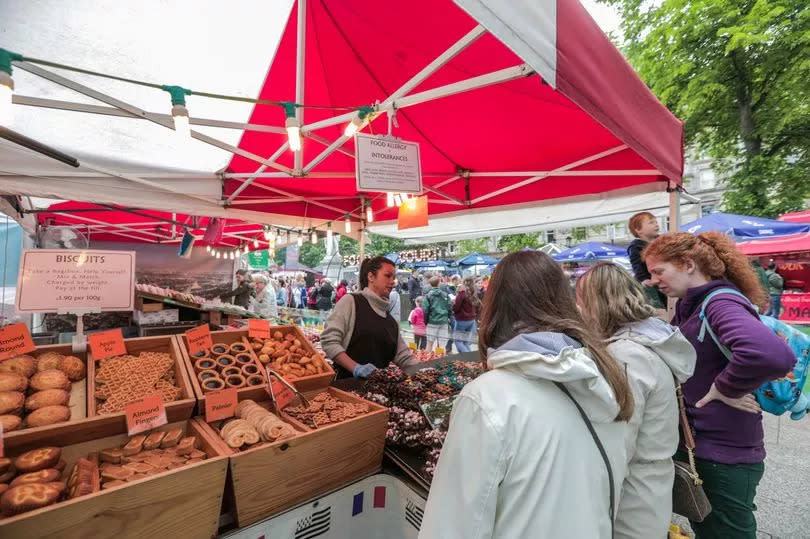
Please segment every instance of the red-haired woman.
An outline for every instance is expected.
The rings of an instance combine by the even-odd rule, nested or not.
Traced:
[[[626,469],[624,439],[633,410],[633,394],[622,369],[607,352],[603,340],[585,327],[562,269],[545,253],[526,251],[509,254],[499,262],[484,300],[479,349],[488,372],[466,385],[453,405],[449,431],[435,472],[420,534],[420,538],[463,539],[543,537],[576,538],[606,538],[612,536],[610,486],[612,477],[616,504]],[[603,458],[610,460],[611,475]]]
[[[702,523],[691,523],[698,538],[755,538],[754,496],[764,471],[765,448],[761,413],[751,393],[763,383],[785,375],[793,366],[795,358],[786,344],[760,321],[753,305],[766,306],[767,302],[757,276],[748,261],[728,236],[717,232],[707,232],[695,236],[688,233],[671,233],[655,239],[643,253],[653,284],[670,297],[679,298],[673,322],[694,346],[697,353],[697,362],[694,374],[683,386],[687,411],[695,436],[698,471],[704,482],[704,489],[712,505],[712,512]],[[727,358],[707,332],[701,338],[701,313],[704,300],[713,292],[724,288],[740,291],[745,298],[733,293],[719,293],[706,304],[705,314],[720,343],[731,351],[731,359]]]

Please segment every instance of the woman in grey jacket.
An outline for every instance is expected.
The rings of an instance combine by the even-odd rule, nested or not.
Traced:
[[[627,271],[612,263],[603,262],[597,264],[576,282],[577,302],[588,325],[609,342],[608,351],[619,363],[624,365],[632,388],[635,405],[626,438],[628,471],[623,483],[615,524],[615,538],[632,538],[665,537],[671,518],[674,471],[672,457],[678,446],[678,408],[674,384],[683,382],[693,375],[696,361],[695,349],[679,331],[655,316],[655,311],[641,286]]]

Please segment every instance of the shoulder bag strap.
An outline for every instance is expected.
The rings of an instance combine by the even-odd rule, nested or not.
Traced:
[[[598,449],[606,467],[608,473],[609,483],[609,513],[611,525],[611,537],[614,537],[615,497],[615,488],[612,469],[606,452],[603,445],[586,413],[570,393],[563,383],[558,382],[554,382],[557,387],[573,402],[586,425]]]
[[[743,298],[750,303],[746,296],[737,290],[730,288],[721,288],[715,290],[707,295],[701,305],[699,316],[701,323],[699,334],[697,338],[698,342],[704,342],[706,331],[726,358],[730,360],[732,356],[731,352],[728,348],[721,344],[717,336],[709,323],[708,317],[705,311],[711,299],[720,294],[732,294]]]
[[[684,440],[684,445],[687,451],[691,475],[696,486],[702,485],[702,481],[699,476],[696,468],[694,452],[696,445],[690,424],[689,423],[684,400],[684,397],[681,384],[675,379],[676,392],[679,409],[680,422]]]

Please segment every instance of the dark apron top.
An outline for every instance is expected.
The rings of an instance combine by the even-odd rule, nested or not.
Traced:
[[[397,350],[399,335],[399,326],[393,317],[388,313],[383,317],[376,313],[369,303],[367,298],[360,294],[352,294],[355,305],[355,320],[354,329],[346,353],[358,364],[370,363],[379,368],[386,368],[394,358]],[[338,365],[338,378],[352,377],[352,373]]]

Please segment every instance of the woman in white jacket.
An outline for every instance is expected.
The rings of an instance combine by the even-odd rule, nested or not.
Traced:
[[[420,532],[420,538],[521,538],[525,537],[610,538],[612,527],[610,486],[612,474],[616,500],[626,470],[625,431],[633,410],[632,394],[621,367],[609,356],[601,339],[587,331],[575,304],[568,280],[558,264],[543,253],[527,251],[509,254],[499,262],[484,300],[479,346],[488,371],[465,387],[453,405],[449,431],[435,472]],[[594,428],[610,462],[611,474],[587,425],[567,392],[578,403]]]
[[[680,332],[655,316],[656,312],[639,284],[626,270],[612,263],[598,263],[578,280],[576,287],[577,300],[587,324],[609,342],[608,350],[612,356],[625,366],[633,390],[634,410],[627,433],[628,473],[623,482],[616,520],[616,538],[644,538],[665,537],[671,516],[674,469],[671,457],[678,447],[678,410],[674,380],[682,383],[694,373],[696,358],[694,348]]]
[[[260,274],[256,274],[252,277],[256,287],[256,296],[252,298],[251,309],[253,312],[267,318],[278,317],[278,308],[276,304],[276,296],[274,288],[270,283],[270,279],[264,275]]]

